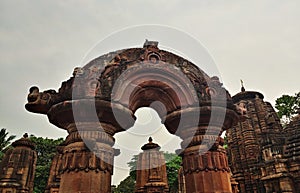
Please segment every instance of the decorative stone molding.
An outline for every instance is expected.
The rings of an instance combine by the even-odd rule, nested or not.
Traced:
[[[9,149],[5,154],[1,163],[0,164],[0,192],[29,193],[33,192],[34,179],[36,163],[37,159],[37,155],[35,151],[35,145],[28,137],[27,132],[22,138],[12,143],[13,149]]]

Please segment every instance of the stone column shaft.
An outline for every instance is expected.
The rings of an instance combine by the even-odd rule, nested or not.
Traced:
[[[114,150],[112,147],[114,140],[112,136],[101,130],[97,130],[99,123],[87,123],[72,124],[67,128],[70,133],[66,140],[66,145],[63,150],[62,162],[60,168],[61,178],[59,192],[64,193],[85,192],[94,193],[98,192],[105,193],[111,193],[111,176],[113,173],[113,168]]]
[[[196,145],[185,149],[182,156],[183,158],[183,167],[186,184],[186,188],[187,192],[195,192],[200,193],[217,192],[230,193],[232,192],[231,188],[230,177],[230,170],[228,165],[228,161],[224,150],[221,146],[217,150],[204,152],[201,150],[206,148],[205,145]]]

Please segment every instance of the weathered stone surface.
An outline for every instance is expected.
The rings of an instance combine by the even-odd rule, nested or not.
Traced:
[[[35,144],[29,140],[27,133],[22,138],[12,143],[13,149],[9,149],[5,154],[4,158],[0,164],[0,193],[6,193],[10,192],[13,193],[33,193],[34,178],[37,156],[35,150]]]
[[[47,185],[45,192],[46,193],[58,193],[59,191],[60,182],[61,178],[61,174],[60,169],[62,164],[62,160],[64,144],[60,144],[57,148],[57,152],[52,161],[50,172]]]
[[[185,182],[181,191],[192,192],[228,192],[232,192],[230,180],[230,171],[226,153],[223,147],[224,140],[220,136],[224,130],[228,128],[237,121],[237,116],[234,111],[220,107],[200,107],[200,109],[193,108],[181,110],[180,113],[177,112],[167,115],[165,125],[168,128],[174,128],[178,127],[179,120],[182,116],[187,118],[180,120],[182,126],[176,134],[183,139],[181,145],[183,149],[180,154],[183,160],[182,167],[183,165],[182,174]],[[196,109],[200,112],[200,116],[194,117]],[[212,111],[214,111],[214,116],[211,116]]]
[[[178,172],[178,193],[186,193],[186,182],[183,170],[183,167],[181,166]]]
[[[295,190],[300,190],[300,111],[298,111],[298,115],[295,117],[293,119],[287,126],[284,130],[284,131],[287,135],[286,140],[284,152],[284,156],[287,160],[287,165],[294,182]]]
[[[169,189],[168,185],[166,169],[166,165],[164,157],[163,152],[159,151],[160,147],[158,144],[152,142],[152,138],[150,136],[149,141],[150,142],[146,144],[141,148],[143,152],[139,154],[137,162],[137,168],[136,185],[135,192],[138,193],[146,193],[150,192],[163,193],[167,193]]]
[[[233,101],[241,110],[242,119],[233,127],[229,129],[227,133],[229,162],[234,178],[238,183],[240,193],[256,192],[260,193],[285,192],[296,192],[299,181],[299,163],[300,148],[296,148],[300,145],[299,140],[299,126],[300,124],[298,115],[284,130],[276,113],[270,103],[264,101],[261,93],[246,90],[242,87],[242,91],[233,97]]]

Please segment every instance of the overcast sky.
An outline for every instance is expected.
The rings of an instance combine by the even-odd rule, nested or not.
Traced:
[[[99,1],[28,1],[0,0],[0,62],[2,70],[0,78],[1,89],[0,102],[0,127],[7,128],[10,134],[14,134],[20,136],[25,132],[39,136],[54,138],[66,136],[66,132],[51,125],[48,121],[46,116],[27,112],[24,107],[29,88],[34,85],[39,86],[40,90],[58,89],[62,81],[67,80],[72,74],[74,67],[82,65],[83,59],[89,50],[98,42],[113,33],[129,27],[150,24],[155,24],[172,27],[191,35],[205,46],[214,59],[225,87],[233,95],[240,91],[240,78],[244,81],[246,90],[252,90],[259,91],[264,94],[266,100],[274,104],[275,99],[284,94],[292,94],[299,92],[300,38],[300,1],[282,1],[276,0],[264,1],[260,0],[242,1],[219,0],[211,1],[148,0]],[[107,52],[120,49],[123,45],[133,46],[137,45],[141,47],[146,38],[150,39],[157,38],[145,33],[145,37],[139,36],[134,36],[126,43],[126,39],[121,43],[114,41],[102,49]],[[128,174],[123,172],[114,177],[114,183],[117,183]],[[164,126],[151,122],[151,127],[155,128],[156,133],[165,132],[158,129]],[[166,38],[158,39],[162,45],[166,45]],[[155,117],[155,112],[148,111],[148,115]],[[120,145],[122,141],[126,141],[126,137],[120,137]],[[149,121],[144,121],[144,125],[149,126]],[[144,144],[146,136],[139,143]],[[164,143],[157,138],[157,143]],[[154,135],[153,130],[149,133]]]

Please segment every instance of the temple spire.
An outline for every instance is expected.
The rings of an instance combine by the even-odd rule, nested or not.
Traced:
[[[153,144],[153,140],[151,136],[150,138],[149,136],[148,143],[143,145],[141,148],[143,150],[158,149],[159,151],[160,147],[158,144],[154,143]]]
[[[15,141],[10,145],[13,146],[6,151],[2,160],[0,163],[0,192],[11,193],[32,193],[34,186],[34,177],[36,165],[37,155],[36,151],[34,150],[36,146],[28,137],[28,133],[24,133],[23,137]]]
[[[165,193],[169,192],[167,177],[166,164],[163,152],[159,151],[159,145],[153,142],[152,137],[149,137],[148,141],[149,142],[142,147],[144,151],[139,154],[137,162],[136,181],[135,189],[135,193],[148,193],[150,192]]]
[[[241,82],[241,92],[245,92],[244,83],[242,79],[240,80]]]
[[[160,42],[156,41],[150,41],[147,39],[146,39],[144,44],[143,47],[146,48],[150,46],[157,47],[158,47],[158,43]]]
[[[23,138],[28,138],[28,133],[25,133],[23,136]]]

